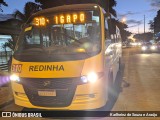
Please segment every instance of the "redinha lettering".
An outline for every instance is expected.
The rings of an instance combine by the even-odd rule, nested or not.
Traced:
[[[36,65],[32,66],[29,66],[29,71],[64,71],[64,66],[62,65]]]

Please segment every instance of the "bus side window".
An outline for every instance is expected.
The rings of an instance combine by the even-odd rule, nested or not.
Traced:
[[[116,43],[118,43],[117,34],[114,34],[115,42]]]
[[[109,39],[110,39],[111,43],[115,43],[116,42],[115,31],[114,25],[112,24],[112,20],[109,18],[108,20],[106,17],[105,22],[105,28],[107,25],[107,35],[108,35],[106,39],[106,40]]]
[[[105,40],[110,39],[109,33],[108,24],[107,18],[105,18]]]
[[[121,37],[120,30],[116,25],[116,32],[117,42],[121,42]]]
[[[25,43],[26,45],[30,45],[35,44],[40,45],[40,37],[38,29],[34,28],[33,27],[34,31],[27,31],[25,34]]]
[[[106,50],[108,47],[112,42],[111,37],[109,31],[108,19],[106,17],[105,20],[105,46]]]
[[[111,35],[111,39],[112,43],[116,43],[117,41],[117,39],[116,34],[111,34],[110,37]]]

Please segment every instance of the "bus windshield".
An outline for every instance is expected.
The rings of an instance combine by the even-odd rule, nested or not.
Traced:
[[[76,55],[84,53],[86,55],[94,55],[100,52],[101,48],[100,19],[99,15],[99,11],[90,11],[80,12],[75,11],[70,14],[68,13],[55,13],[51,15],[44,17],[34,17],[29,26],[24,29],[24,32],[22,36],[21,34],[20,41],[18,44],[18,49],[15,51],[24,53],[25,52],[31,53],[35,51],[45,51],[47,55],[47,53],[54,55],[65,55],[76,54]],[[35,54],[41,54],[41,52],[37,53]]]

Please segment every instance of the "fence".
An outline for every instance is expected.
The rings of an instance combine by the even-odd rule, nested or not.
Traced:
[[[8,63],[9,60],[12,55],[12,51],[2,51],[4,52],[0,52],[0,70],[4,71],[8,71],[8,66],[9,68]]]

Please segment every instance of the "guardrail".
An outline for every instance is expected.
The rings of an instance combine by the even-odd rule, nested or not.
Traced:
[[[8,62],[10,58],[12,55],[12,51],[1,51],[0,54],[0,70],[8,72]]]
[[[12,55],[12,51],[1,51],[0,53],[0,57],[2,57],[5,56],[3,57],[7,56],[11,56]]]
[[[0,64],[0,70],[8,72],[8,64]]]

